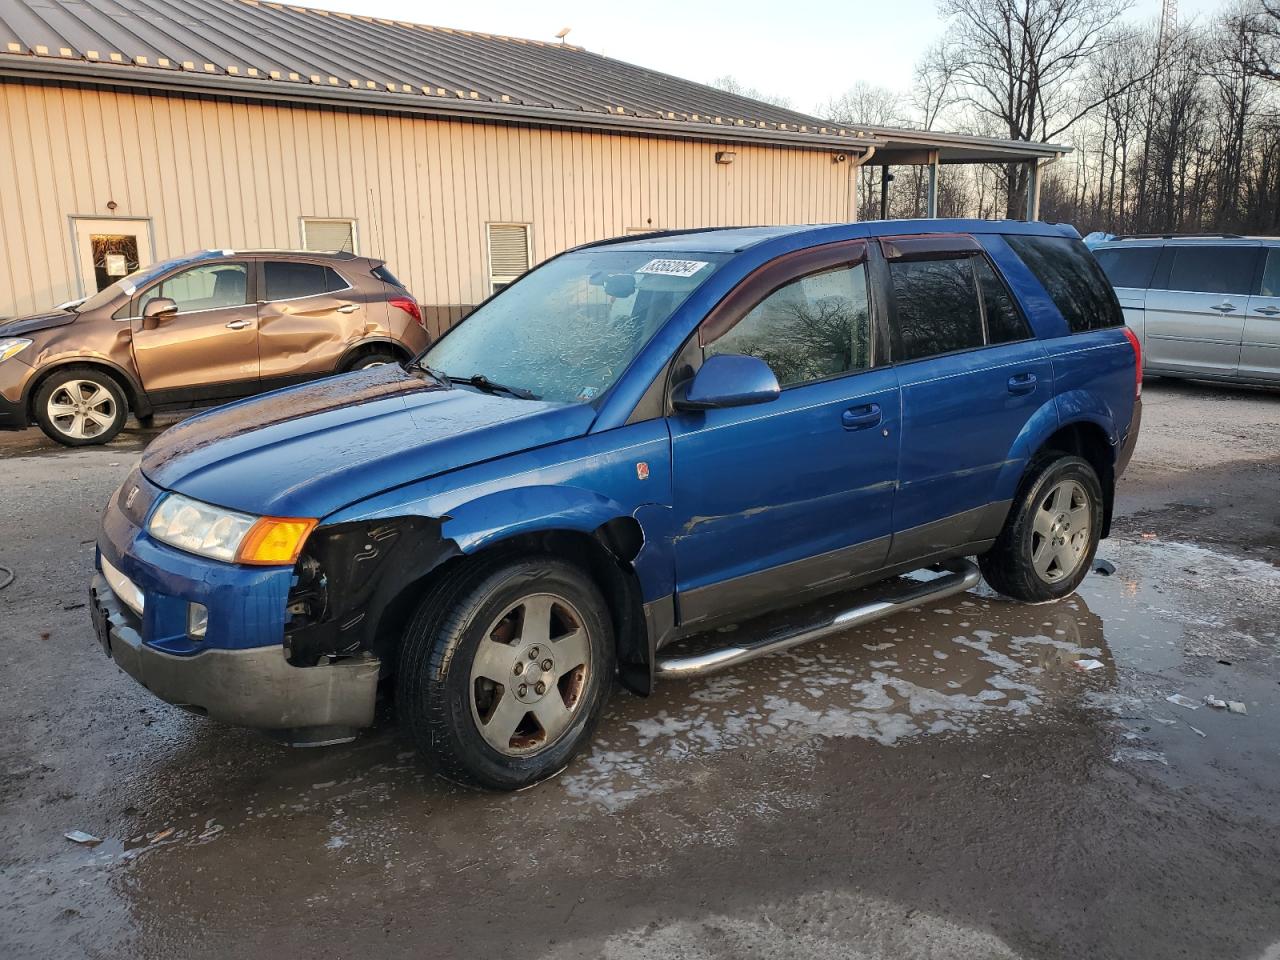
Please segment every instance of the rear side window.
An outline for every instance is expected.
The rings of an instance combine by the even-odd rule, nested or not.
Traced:
[[[705,350],[706,355],[729,353],[754,356],[768,363],[783,388],[871,367],[871,328],[865,263],[822,271],[791,281],[769,295]]]
[[[266,292],[265,300],[272,301],[299,298],[344,290],[348,285],[332,268],[319,264],[289,261],[267,261],[264,266]]]
[[[1065,319],[1071,332],[1076,333],[1124,325],[1123,315],[1111,284],[1094,258],[1080,240],[1058,237],[1007,235],[1005,239],[1043,286]]]
[[[390,270],[384,264],[376,267],[371,271],[372,276],[384,282],[397,287],[404,288],[404,286]]]
[[[984,346],[982,318],[972,265],[973,257],[953,259],[906,261],[889,261],[904,360],[910,361],[934,355]]]
[[[988,343],[996,344],[1020,341],[1030,339],[1032,334],[1028,324],[1003,282],[984,258],[974,257],[973,264],[982,299],[988,334]]]
[[[1158,246],[1143,246],[1141,247],[1111,248],[1097,251],[1095,256],[1113,286],[1132,288],[1149,288],[1162,248]]]
[[[1262,280],[1261,295],[1271,297],[1280,297],[1280,248],[1270,248],[1267,252],[1267,259]]]
[[[1257,252],[1257,247],[1196,245],[1174,247],[1167,289],[1175,291],[1248,295],[1251,291]]]

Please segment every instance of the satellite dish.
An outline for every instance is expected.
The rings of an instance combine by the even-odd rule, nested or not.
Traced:
[[[571,27],[564,27],[554,36],[558,39],[564,44],[566,36],[571,32]]]

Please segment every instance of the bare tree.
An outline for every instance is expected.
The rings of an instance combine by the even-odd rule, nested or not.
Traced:
[[[789,98],[765,93],[756,88],[743,84],[732,75],[726,74],[711,80],[711,85],[728,93],[745,97],[775,106],[787,109],[792,109],[792,103]]]
[[[1097,91],[1093,97],[1084,94],[1080,85],[1090,63],[1115,49],[1124,36],[1114,28],[1128,6],[1128,0],[939,0],[939,10],[950,21],[940,47],[954,67],[958,95],[978,113],[995,120],[1009,139],[1051,141],[1117,93],[1113,90]],[[1007,215],[1017,216],[1026,191],[1026,169],[1018,164],[1007,167]]]

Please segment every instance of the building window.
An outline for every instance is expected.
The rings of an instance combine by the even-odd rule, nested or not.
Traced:
[[[357,241],[356,222],[352,219],[336,219],[302,218],[302,249],[312,251],[357,253]]]
[[[530,231],[527,224],[495,224],[487,224],[488,240],[490,284],[491,292],[496,292],[509,284],[529,269],[531,262]]]

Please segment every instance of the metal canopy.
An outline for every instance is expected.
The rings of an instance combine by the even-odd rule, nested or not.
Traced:
[[[854,165],[874,158],[880,164],[1011,162],[1047,159],[1069,151],[1066,147],[828,121],[603,56],[569,44],[535,41],[253,0],[0,0],[0,78],[164,90],[182,94],[321,104],[343,109],[376,109],[444,117],[638,133],[721,142],[748,142],[827,150],[847,155]]]

